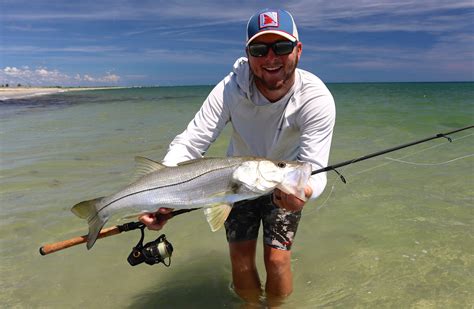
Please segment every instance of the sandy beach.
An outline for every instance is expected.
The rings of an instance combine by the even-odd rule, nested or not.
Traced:
[[[74,91],[80,91],[101,90],[112,89],[125,88],[123,87],[73,87],[69,88],[65,87],[66,88],[50,87],[17,87],[15,88],[0,88],[0,100],[4,100],[24,98],[28,97],[46,95],[63,92]]]

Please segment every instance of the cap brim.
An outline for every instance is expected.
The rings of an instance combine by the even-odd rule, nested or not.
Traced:
[[[247,41],[247,45],[248,45],[255,39],[260,36],[264,34],[268,34],[270,33],[278,35],[283,37],[293,42],[297,41],[297,38],[296,38],[292,35],[286,32],[277,30],[265,30],[259,32],[253,36]]]

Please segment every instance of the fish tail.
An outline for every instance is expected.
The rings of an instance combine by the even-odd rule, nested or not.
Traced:
[[[74,214],[80,218],[87,220],[89,225],[89,231],[87,239],[87,249],[92,248],[101,230],[107,221],[108,218],[100,215],[99,211],[101,203],[103,197],[81,202],[73,206],[71,210]]]

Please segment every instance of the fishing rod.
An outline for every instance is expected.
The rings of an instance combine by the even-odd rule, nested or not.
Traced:
[[[134,266],[144,262],[150,265],[161,262],[167,266],[170,266],[164,262],[164,258],[170,258],[173,249],[171,244],[167,241],[164,233],[154,241],[148,243],[143,246],[144,231],[145,225],[140,222],[130,222],[124,224],[101,230],[97,239],[115,235],[133,230],[140,229],[142,234],[140,241],[133,249],[128,259],[129,263]],[[345,178],[335,169],[398,150],[426,142],[432,140],[440,138],[446,138],[450,143],[452,140],[448,135],[474,128],[474,125],[471,125],[445,133],[440,133],[430,137],[393,147],[339,163],[316,170],[311,173],[312,175],[328,171],[335,171],[340,177],[343,182],[346,183]],[[87,235],[77,237],[55,243],[44,245],[39,250],[41,255],[45,255],[77,245],[87,242]],[[169,219],[176,216],[196,210],[196,207],[191,209],[185,209],[177,210],[165,215],[162,215],[164,219]]]
[[[88,235],[83,235],[66,240],[54,243],[43,245],[39,250],[40,254],[44,256],[61,250],[87,242]],[[146,226],[140,222],[129,222],[124,224],[115,226],[101,230],[97,238],[103,238],[138,229],[142,230],[142,237],[141,241],[143,241],[143,231]],[[165,215],[161,215],[167,220],[179,215],[198,209],[199,208],[193,208],[191,209],[185,209],[177,210]],[[160,242],[163,242],[162,234],[158,239],[162,238]],[[170,250],[167,251],[172,251],[172,246]]]
[[[452,140],[448,135],[474,128],[474,125],[470,125],[465,127],[448,132],[444,133],[439,133],[433,136],[422,139],[390,148],[369,154],[356,158],[339,163],[332,165],[313,171],[310,175],[313,175],[331,170],[335,172],[339,175],[342,182],[346,183],[344,176],[339,173],[336,169],[340,167],[346,166],[354,163],[362,161],[385,154],[409,147],[429,141],[440,138],[446,138],[450,143]]]

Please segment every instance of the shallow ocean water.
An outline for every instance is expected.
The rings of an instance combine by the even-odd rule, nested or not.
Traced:
[[[229,289],[231,274],[224,232],[212,233],[200,211],[173,218],[163,231],[175,247],[171,267],[140,265],[132,268],[126,261],[129,252],[139,239],[139,231],[134,231],[101,240],[89,251],[82,245],[42,257],[37,250],[41,245],[85,234],[88,226],[70,212],[71,206],[80,201],[108,194],[128,183],[133,174],[135,156],[139,155],[158,160],[163,157],[172,138],[183,130],[212,87],[165,87],[78,92],[0,102],[0,289],[0,303],[7,307],[80,308],[143,308],[147,307],[184,308],[239,308],[243,302]],[[349,183],[343,184],[335,173],[328,174],[328,184],[322,196],[305,207],[293,250],[294,292],[281,307],[294,308],[334,307],[339,308],[467,308],[474,303],[473,129],[451,135],[453,142],[439,139],[339,169]],[[336,101],[337,117],[330,162],[335,163],[472,124],[474,119],[474,83],[394,83],[390,84],[329,84]],[[224,156],[230,129],[226,130],[209,151],[207,155]],[[262,282],[264,275],[261,243],[257,256]],[[159,233],[148,232],[146,241],[159,237]],[[113,218],[109,225],[124,223]]]

